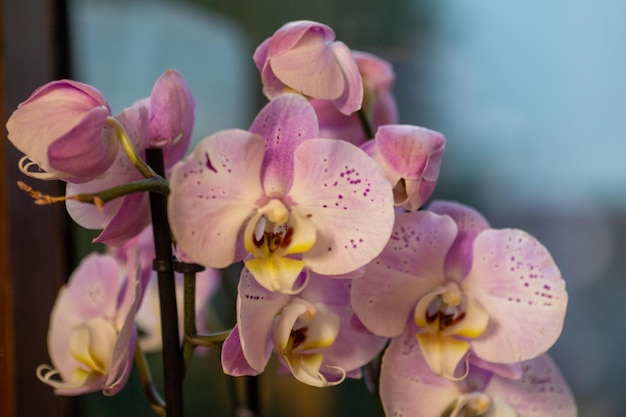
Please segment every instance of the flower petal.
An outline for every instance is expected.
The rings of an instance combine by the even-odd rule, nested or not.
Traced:
[[[375,147],[368,147],[368,151],[381,166],[387,178],[393,186],[403,188],[396,191],[396,205],[407,210],[418,210],[432,194],[439,175],[439,171],[445,145],[445,138],[438,132],[412,125],[386,125],[378,128],[375,137]]]
[[[351,302],[356,313],[368,329],[381,336],[392,337],[399,335],[405,327],[414,309],[421,297],[444,283],[445,279],[443,266],[446,254],[455,238],[457,230],[454,222],[448,216],[440,216],[427,211],[398,214],[390,240],[380,256],[365,267],[364,275],[353,280]]]
[[[324,99],[335,99],[341,96],[344,91],[345,85],[344,76],[332,50],[326,40],[326,35],[320,27],[314,26],[299,38],[297,44],[290,49],[269,57],[269,62],[274,73],[285,85],[308,96]]]
[[[349,115],[361,109],[364,95],[363,82],[359,68],[350,50],[343,42],[338,41],[332,43],[330,46],[336,60],[342,71],[345,81],[343,93],[337,98],[332,102],[342,114]]]
[[[260,136],[241,130],[225,130],[217,133],[201,141],[185,160],[175,165],[172,171],[170,183],[171,191],[168,200],[168,211],[171,228],[182,250],[194,261],[206,266],[218,268],[226,267],[234,261],[239,231],[254,210],[256,200],[263,195],[260,180],[260,173],[264,150],[264,140]]]
[[[363,151],[346,142],[328,139],[307,140],[296,148],[294,167],[294,181],[288,196],[295,202],[291,211],[302,217],[310,219],[315,225],[317,230],[316,243],[311,249],[303,254],[303,259],[307,267],[316,272],[330,275],[347,273],[360,267],[378,255],[387,242],[393,223],[394,216],[391,189],[374,161],[369,158]]]
[[[531,359],[547,351],[554,343],[561,333],[568,299],[565,284],[557,267],[546,248],[533,237],[522,231],[513,229],[495,230],[490,229],[480,233],[475,239],[472,269],[462,284],[463,292],[471,295],[489,312],[490,321],[486,331],[478,338],[472,341],[472,348],[478,356],[489,361],[499,363],[508,363]]]
[[[116,213],[108,223],[100,235],[94,239],[94,242],[104,243],[111,246],[120,246],[124,244],[131,238],[139,234],[149,224],[151,217],[149,206],[149,195],[146,193],[136,193],[124,197],[120,206]]]
[[[432,202],[427,209],[441,215],[448,215],[454,220],[458,227],[459,231],[457,237],[446,258],[446,276],[459,281],[468,274],[472,263],[472,255],[474,240],[478,233],[490,227],[488,221],[476,210],[468,206],[452,201],[437,200]]]
[[[259,372],[263,371],[271,353],[271,342],[270,333],[275,317],[284,306],[289,302],[290,296],[285,294],[271,292],[260,286],[245,267],[241,274],[238,290],[237,307],[237,320],[241,345],[244,356],[252,368]]]
[[[265,106],[254,119],[249,131],[262,136],[265,140],[265,151],[262,170],[263,184],[266,195],[270,196],[284,196],[291,185],[293,178],[294,153],[297,146],[306,139],[314,138],[319,135],[317,118],[312,107],[305,98],[298,94],[290,94],[286,93],[280,95]]]
[[[119,144],[117,139],[112,131],[104,126],[104,120],[111,114],[105,107],[97,107],[86,113],[80,123],[50,145],[48,149],[48,162],[51,168],[68,174],[82,182],[93,179],[108,169],[114,161],[118,152]],[[71,181],[72,177],[67,179]]]
[[[518,416],[575,417],[579,414],[572,394],[561,374],[549,356],[542,355],[523,364],[523,374],[520,380],[515,380],[494,376],[485,391],[493,398],[501,400],[516,411]]]
[[[251,376],[259,375],[263,370],[257,370],[250,366],[243,353],[242,347],[241,345],[238,324],[233,329],[222,345],[221,354],[221,361],[224,373],[231,376],[242,376],[246,375]]]
[[[425,359],[433,372],[437,375],[454,380],[458,378],[455,372],[459,364],[469,350],[470,344],[466,341],[458,339],[454,337],[444,336],[438,333],[433,334],[429,333],[419,333],[416,336]]]
[[[392,340],[383,357],[381,368],[380,389],[380,395],[386,416],[397,416],[434,417],[443,416],[446,410],[462,393],[458,384],[453,381],[435,375],[425,360],[415,337],[415,326],[406,330],[401,336]]]
[[[287,294],[295,294],[303,288],[300,286],[293,288],[304,267],[304,262],[300,260],[279,256],[271,256],[267,257],[251,258],[244,261],[246,267],[260,285],[272,292],[279,292]]]

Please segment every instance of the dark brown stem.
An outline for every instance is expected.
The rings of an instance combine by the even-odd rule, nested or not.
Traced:
[[[182,385],[184,370],[179,338],[178,321],[175,287],[171,234],[167,214],[167,197],[161,193],[150,192],[150,201],[155,249],[154,268],[157,272],[161,315],[165,407],[167,417],[184,417]],[[148,164],[156,174],[165,177],[162,149],[146,149],[146,155]]]

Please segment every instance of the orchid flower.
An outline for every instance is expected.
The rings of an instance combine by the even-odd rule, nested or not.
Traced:
[[[122,263],[126,263],[131,256],[139,256],[139,275],[145,289],[143,293],[143,300],[137,312],[135,322],[140,332],[138,343],[144,352],[151,352],[160,351],[162,346],[161,319],[157,278],[157,274],[153,267],[153,262],[155,255],[152,226],[148,226],[138,235],[119,248],[109,248],[109,253]],[[209,268],[196,274],[195,297],[195,321],[200,332],[208,332],[208,326],[206,314],[208,301],[215,293],[219,286],[220,278],[218,271]],[[175,280],[176,296],[178,311],[180,336],[182,340],[184,325],[183,327],[184,286],[182,273],[175,273]]]
[[[434,190],[439,175],[440,167],[445,145],[445,139],[442,134],[422,127],[407,125],[389,125],[378,128],[374,140],[366,143],[361,147],[379,163],[393,187],[395,205],[406,210],[413,211],[419,209],[431,195]]]
[[[150,147],[163,147],[165,167],[169,168],[182,157],[189,143],[194,118],[195,106],[187,85],[178,72],[169,69],[156,82],[150,97],[139,101],[114,117],[124,129],[132,147],[141,159],[145,158],[145,150]],[[149,202],[147,193],[134,193],[107,203],[102,207],[66,200],[66,206],[69,214],[75,222],[88,229],[103,230],[94,241],[114,246],[120,246],[143,230],[150,221]],[[92,193],[142,179],[142,175],[129,159],[124,149],[120,148],[114,164],[105,172],[94,180],[81,184],[68,184],[66,191],[67,196]]]
[[[264,93],[270,100],[285,92],[298,92],[314,99],[330,100],[341,113],[348,115],[361,108],[363,96],[363,87],[358,67],[348,47],[340,41],[334,41],[335,35],[331,28],[323,24],[310,21],[294,21],[284,25],[258,47],[254,54],[254,61],[261,75]]]
[[[126,382],[130,373],[136,340],[136,330],[134,324],[135,314],[141,299],[141,285],[136,267],[136,261],[129,262],[128,269],[124,270],[113,256],[92,254],[85,258],[72,275],[68,283],[60,291],[51,314],[48,336],[48,349],[53,366],[40,365],[37,370],[37,375],[40,380],[55,388],[55,392],[60,395],[75,395],[102,390],[105,395],[113,395],[120,391]]]
[[[487,417],[577,417],[577,407],[569,388],[552,360],[545,354],[521,363],[521,376],[517,379],[508,379],[470,365],[465,379],[461,381],[454,381],[433,374],[414,336],[415,329],[408,328],[403,334],[393,339],[383,357],[381,368],[380,395],[386,416],[445,417],[481,416]]]
[[[26,155],[20,162],[20,169],[27,175],[41,179],[61,179],[66,181],[79,183],[94,179],[108,169],[115,159],[119,143],[112,128],[107,123],[111,115],[111,109],[103,96],[95,88],[79,82],[68,80],[60,80],[48,83],[34,91],[28,99],[20,104],[7,121],[8,139],[21,151]]]
[[[189,156],[172,169],[168,210],[171,227],[181,249],[194,261],[208,267],[221,268],[243,259],[248,252],[251,256],[244,263],[261,285],[270,290],[294,293],[303,288],[296,282],[302,271],[307,270],[329,275],[346,274],[364,265],[382,250],[390,233],[394,217],[391,188],[376,163],[357,147],[344,141],[318,138],[317,121],[314,111],[306,99],[296,94],[285,94],[268,103],[255,119],[249,131],[237,130],[221,131],[201,141]]]
[[[357,51],[352,51],[352,56],[355,60],[359,69],[364,87],[363,104],[361,110],[374,130],[383,125],[398,123],[398,112],[396,102],[392,92],[392,88],[395,77],[391,64],[380,58],[368,53]],[[364,129],[359,115],[355,113],[348,115],[343,114],[330,101],[318,99],[310,99],[319,120],[321,137],[336,138],[346,140],[358,146],[370,139]]]
[[[386,339],[374,335],[362,326],[349,305],[350,289],[350,279],[335,279],[314,274],[305,289],[297,295],[291,295],[271,292],[259,285],[245,268],[241,274],[237,304],[237,325],[226,340],[222,350],[222,362],[225,373],[233,376],[256,375],[263,372],[273,349],[295,378],[306,384],[319,387],[337,385],[347,376],[355,378],[360,377],[360,368],[373,359],[384,347]]]
[[[402,333],[410,319],[419,328],[415,335],[433,372],[449,378],[456,378],[457,365],[465,358],[470,350],[479,358],[489,362],[508,364],[531,359],[547,351],[557,339],[562,329],[567,303],[565,284],[550,254],[536,239],[521,230],[511,229],[493,230],[479,213],[461,204],[439,201],[431,205],[430,210],[398,214],[390,241],[379,257],[366,266],[364,275],[353,281],[351,302],[356,312],[367,328],[380,336],[395,337]]]

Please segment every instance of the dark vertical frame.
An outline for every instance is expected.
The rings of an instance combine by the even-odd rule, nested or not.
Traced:
[[[42,207],[35,206],[30,198],[17,189],[15,182],[26,178],[17,170],[17,162],[21,156],[4,138],[0,147],[2,158],[0,196],[0,253],[0,292],[2,307],[0,311],[0,327],[3,346],[7,347],[0,366],[0,414],[8,417],[17,416],[24,417],[48,415],[55,416],[71,416],[71,400],[55,396],[52,389],[36,379],[35,370],[40,363],[49,363],[46,342],[49,315],[59,287],[67,278],[68,243],[67,238],[67,216],[62,205]],[[3,125],[11,111],[37,87],[51,80],[68,76],[66,8],[63,0],[1,0],[3,70],[2,85]],[[60,182],[26,181],[41,192],[57,195],[64,193],[64,187]]]

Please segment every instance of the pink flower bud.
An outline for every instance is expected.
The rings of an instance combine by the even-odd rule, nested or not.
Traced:
[[[117,154],[118,144],[112,129],[106,128],[106,120],[111,114],[111,109],[102,95],[94,87],[68,79],[51,82],[35,90],[29,98],[18,106],[7,122],[8,138],[16,147],[26,155],[19,164],[24,174],[41,179],[60,179],[78,183],[88,181],[98,176],[111,166]],[[38,166],[39,170],[33,171],[33,166]]]
[[[271,99],[286,91],[295,91],[312,98],[330,100],[341,113],[350,114],[358,110],[361,106],[363,98],[363,87],[358,67],[348,47],[342,42],[334,41],[335,35],[331,28],[323,24],[310,21],[295,21],[282,26],[273,36],[265,40],[255,51],[254,60],[261,74],[264,94]]]
[[[7,122],[8,138],[15,146],[27,156],[20,161],[20,169],[29,176],[42,179],[61,179],[72,182],[83,182],[91,180],[106,171],[113,162],[117,153],[118,143],[111,128],[106,128],[106,120],[111,114],[111,109],[102,95],[94,87],[68,79],[51,82],[35,90],[29,98],[18,106]],[[38,170],[32,171],[33,166],[38,166]]]
[[[166,166],[172,165],[184,155],[188,147],[193,129],[195,113],[195,102],[191,92],[186,82],[178,71],[170,69],[162,74],[156,82],[148,100],[149,115],[149,142],[148,147],[156,147],[167,148],[166,157]]]

